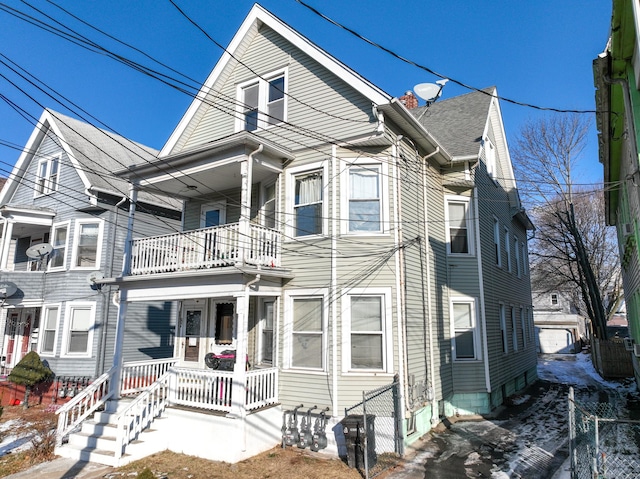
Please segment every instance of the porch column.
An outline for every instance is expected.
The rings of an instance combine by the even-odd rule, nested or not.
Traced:
[[[0,270],[4,270],[7,268],[9,249],[11,243],[11,239],[13,228],[13,221],[7,218],[4,225],[4,229],[2,239],[0,243]]]
[[[248,350],[248,346],[247,342],[248,332],[249,296],[249,286],[246,286],[244,294],[236,297],[237,317],[236,359],[233,372],[232,393],[232,400],[230,416],[234,417],[243,418],[246,414],[245,407],[246,389],[246,361]]]

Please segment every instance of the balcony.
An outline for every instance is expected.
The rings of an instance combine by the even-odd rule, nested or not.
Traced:
[[[252,265],[258,267],[280,267],[281,232],[255,224],[249,224],[249,235],[241,234],[240,222],[167,235],[135,239],[132,242],[132,252],[131,275],[144,275],[222,267],[240,264]]]

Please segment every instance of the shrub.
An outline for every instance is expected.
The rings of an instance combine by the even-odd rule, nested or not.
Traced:
[[[34,350],[25,355],[13,369],[7,378],[12,383],[25,386],[25,396],[24,400],[25,408],[28,407],[28,399],[30,390],[36,385],[52,377],[53,373],[41,360],[39,356]]]

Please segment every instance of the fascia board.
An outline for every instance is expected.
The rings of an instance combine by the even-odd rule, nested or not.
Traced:
[[[257,33],[258,27],[263,24],[269,27],[307,55],[368,98],[376,105],[386,104],[391,100],[390,96],[320,48],[259,5],[255,4],[203,85],[177,126],[160,152],[159,157],[169,155],[204,101],[229,63],[242,54],[241,48],[246,36],[251,34],[252,30]]]

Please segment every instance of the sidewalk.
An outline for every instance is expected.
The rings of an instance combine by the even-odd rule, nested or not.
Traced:
[[[114,470],[112,467],[94,463],[78,462],[72,459],[62,458],[57,458],[55,460],[37,465],[25,471],[10,475],[5,477],[5,479],[32,479],[36,477],[40,479],[98,479],[103,477]]]

